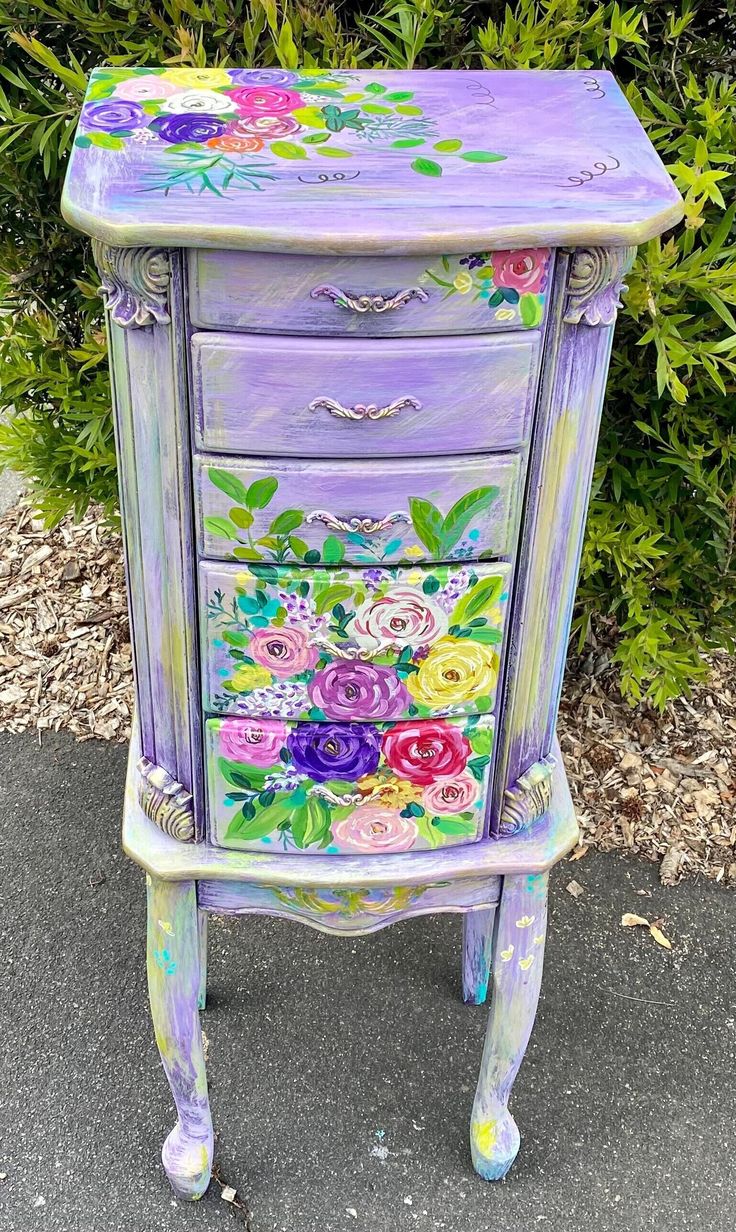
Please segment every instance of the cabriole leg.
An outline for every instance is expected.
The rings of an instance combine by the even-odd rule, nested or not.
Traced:
[[[197,913],[198,921],[199,955],[199,977],[198,1008],[202,1010],[206,1009],[207,989],[207,954],[208,932],[208,917],[207,912],[198,909]]]
[[[200,982],[200,943],[195,882],[167,881],[148,877],[148,941],[147,964],[150,1003],[157,1044],[177,1109],[178,1121],[163,1145],[162,1158],[167,1176],[177,1196],[186,1199],[197,1199],[204,1193],[209,1183],[213,1149],[213,1137],[198,1009]]]
[[[495,907],[467,912],[463,917],[463,999],[466,1003],[480,1005],[486,1001],[491,961]]]
[[[504,877],[492,960],[493,982],[489,1020],[471,1122],[471,1148],[474,1167],[487,1180],[501,1180],[513,1163],[520,1145],[519,1131],[508,1109],[509,1096],[527,1046],[535,1018],[541,981],[547,913],[548,874]]]

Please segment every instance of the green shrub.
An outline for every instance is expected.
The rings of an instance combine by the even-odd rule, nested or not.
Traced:
[[[99,63],[268,64],[352,67],[458,66],[613,69],[687,201],[686,221],[674,234],[651,242],[639,252],[618,328],[582,567],[577,622],[581,643],[594,615],[615,622],[622,688],[630,696],[662,705],[703,671],[702,650],[730,642],[736,614],[734,551],[736,544],[736,318],[736,249],[731,242],[736,152],[736,89],[727,76],[734,40],[734,4],[653,1],[628,6],[584,0],[523,0],[507,5],[446,0],[398,0],[380,3],[171,0],[139,8],[135,0],[0,2],[0,118],[0,412],[15,406],[16,414],[0,431],[0,460],[28,476],[49,522],[96,499],[115,511],[114,460],[101,312],[87,244],[65,227],[57,212],[65,165],[88,70]]]

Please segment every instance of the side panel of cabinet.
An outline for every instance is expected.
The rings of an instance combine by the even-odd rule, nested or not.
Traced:
[[[122,327],[108,318],[120,484],[130,616],[142,753],[194,793],[196,803],[201,793],[201,726],[197,708],[198,689],[190,459],[186,375],[184,367],[185,337],[181,268],[178,255],[171,253],[170,324]]]

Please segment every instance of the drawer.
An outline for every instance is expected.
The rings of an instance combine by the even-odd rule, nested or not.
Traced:
[[[275,719],[209,719],[206,724],[207,791],[210,840],[233,849],[343,855],[389,854],[472,842],[482,837],[490,777],[493,719],[488,715],[387,724],[333,723],[293,723]]]
[[[538,327],[542,322],[551,280],[552,254],[548,248],[486,253],[470,253],[441,257],[335,257],[237,251],[189,250],[188,258],[190,316],[193,325],[261,333],[373,336],[482,333]]]
[[[513,546],[520,494],[521,457],[512,453],[486,456],[415,460],[384,460],[371,466],[352,461],[321,462],[195,457],[194,478],[200,552],[215,559],[335,565],[344,562],[364,565],[505,556]]]
[[[528,436],[540,346],[540,332],[533,330],[525,334],[434,340],[311,339],[201,333],[191,337],[196,441],[198,447],[213,451],[325,457],[487,452],[521,445]]]
[[[510,568],[507,564],[439,565],[421,568],[317,569],[262,565],[248,567],[207,563],[200,565],[201,643],[204,709],[222,714],[324,721],[380,721],[488,712],[494,707],[507,605]]]

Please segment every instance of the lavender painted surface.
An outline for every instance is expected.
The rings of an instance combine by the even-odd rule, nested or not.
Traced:
[[[192,250],[188,255],[190,315],[194,325],[259,333],[318,335],[323,339],[335,336],[372,337],[472,334],[534,329],[543,322],[555,261],[549,248],[483,252],[476,248],[470,252],[432,256],[390,257],[314,256],[274,253]]]
[[[500,1180],[506,1175],[519,1149],[520,1133],[507,1107],[512,1086],[525,1052],[534,1022],[541,983],[547,916],[548,875],[523,875],[503,879],[492,963],[493,983],[489,1020],[471,1121],[471,1150],[474,1167],[487,1180]]]
[[[377,340],[329,341],[198,333],[191,338],[197,447],[216,452],[324,457],[368,457],[436,454],[485,452],[519,447],[527,440],[534,401],[540,337],[536,330],[526,335],[434,341]]]
[[[69,223],[109,243],[363,254],[436,253],[593,243],[636,244],[674,224],[682,215],[681,200],[614,78],[607,72],[437,71],[286,72],[278,87],[235,79],[222,69],[95,70],[92,75],[61,204]]]
[[[508,554],[512,550],[520,510],[523,457],[510,454],[454,458],[449,469],[446,459],[382,460],[367,468],[365,462],[339,460],[320,462],[267,460],[194,455],[194,480],[199,548],[205,557],[290,564],[301,559],[307,564],[350,563],[373,566],[411,562],[474,559]],[[428,528],[424,517],[417,518],[417,500],[421,515],[429,501],[437,511],[438,521]],[[287,512],[300,518],[293,532],[278,530],[288,523]],[[470,519],[462,513],[469,498]]]
[[[495,916],[495,908],[473,911],[466,915],[463,921],[463,965],[462,969],[463,999],[467,1004],[483,1005],[487,996],[493,945],[493,931]]]

